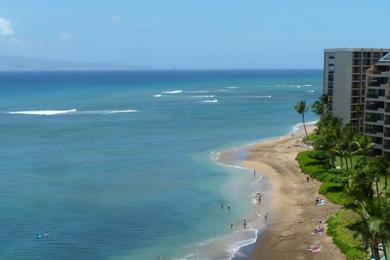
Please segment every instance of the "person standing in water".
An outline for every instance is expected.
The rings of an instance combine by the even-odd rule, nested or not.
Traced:
[[[232,230],[234,225],[233,222],[230,226],[231,231]]]
[[[247,225],[246,219],[244,219],[243,223],[244,229],[246,229],[246,225]]]
[[[255,177],[256,175],[256,170],[254,168],[253,173]]]

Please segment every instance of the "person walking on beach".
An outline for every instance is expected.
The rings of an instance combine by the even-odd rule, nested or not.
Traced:
[[[245,218],[243,222],[244,229],[246,229],[246,224],[247,226],[246,220]]]
[[[255,168],[253,172],[254,176],[256,176],[256,172]]]
[[[268,212],[267,212],[264,217],[264,221],[267,222],[268,218]]]

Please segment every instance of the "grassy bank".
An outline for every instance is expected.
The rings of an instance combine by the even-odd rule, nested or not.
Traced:
[[[344,189],[342,183],[342,175],[340,170],[332,170],[327,167],[325,162],[321,160],[317,151],[305,151],[298,154],[297,157],[301,170],[305,173],[322,182],[319,192],[325,196],[329,201],[342,206],[346,206],[353,201],[352,200]],[[354,232],[348,228],[353,224],[354,224],[358,217],[353,211],[343,208],[335,215],[329,218],[328,223],[328,233],[332,238],[334,242],[345,255],[348,260],[367,259],[367,255],[363,246],[363,241],[354,236]]]

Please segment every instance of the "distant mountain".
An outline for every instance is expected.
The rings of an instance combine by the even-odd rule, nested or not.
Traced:
[[[61,71],[94,70],[128,70],[143,69],[132,66],[127,64],[111,63],[106,63],[78,62],[55,60],[35,58],[20,57],[6,56],[0,56],[0,71]]]

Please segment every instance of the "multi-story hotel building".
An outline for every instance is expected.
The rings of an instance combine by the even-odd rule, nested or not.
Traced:
[[[375,154],[390,157],[390,53],[389,53],[378,61],[375,65],[371,66],[367,71],[365,107],[364,126],[364,133],[369,136],[371,136],[375,144]]]
[[[347,48],[338,48],[334,49],[324,49],[324,79],[323,92],[328,96],[329,108],[333,116],[342,119],[343,124],[352,123],[361,133],[363,130],[363,125],[365,96],[366,71],[372,65],[378,62],[381,57],[388,53],[390,49]]]

